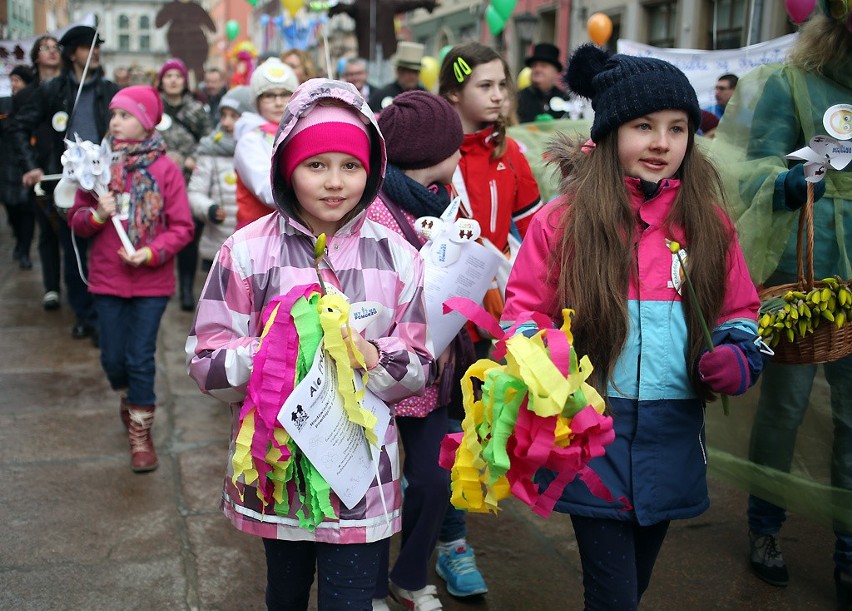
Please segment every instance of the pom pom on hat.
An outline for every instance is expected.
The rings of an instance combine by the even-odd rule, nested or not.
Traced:
[[[158,72],[157,81],[160,82],[165,74],[169,70],[178,70],[186,81],[188,81],[188,70],[184,62],[178,58],[171,58],[163,64]]]
[[[293,172],[299,164],[313,156],[330,152],[346,153],[353,156],[362,164],[368,174],[370,170],[370,139],[365,125],[361,118],[351,109],[338,106],[315,106],[295,124],[292,131],[283,145],[283,150],[279,157],[279,167],[285,178],[286,183],[290,185]]]
[[[124,110],[135,117],[146,131],[152,131],[162,118],[163,108],[161,97],[153,87],[147,86],[129,86],[118,91],[113,97],[109,105],[109,109],[119,109]]]
[[[668,62],[659,59],[618,54],[610,56],[591,43],[578,48],[572,56],[567,69],[566,82],[572,91],[591,100],[595,115],[591,131],[591,139],[597,143],[607,134],[627,122],[654,112],[673,109],[683,110],[687,115],[692,128],[697,130],[701,123],[701,113],[695,91],[683,72]]]
[[[593,81],[594,77],[602,71],[609,57],[610,56],[595,45],[583,45],[576,49],[570,59],[566,76],[566,83],[571,90],[581,96],[591,100],[596,96]]]
[[[378,119],[378,125],[385,138],[388,162],[402,169],[420,169],[434,166],[448,158],[458,150],[463,142],[464,134],[459,116],[450,104],[443,98],[428,92],[415,90],[406,92],[395,97],[392,104],[383,109]],[[441,133],[436,138],[436,130]]]

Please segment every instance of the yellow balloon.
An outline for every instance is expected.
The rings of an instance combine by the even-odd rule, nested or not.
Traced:
[[[291,17],[295,17],[304,4],[304,0],[281,0],[281,6],[287,10]]]
[[[424,56],[421,61],[420,80],[427,89],[431,91],[435,86],[438,80],[440,66],[436,58],[429,56]]]
[[[520,90],[529,87],[531,84],[531,71],[530,67],[524,67],[519,73],[516,81],[517,89]]]

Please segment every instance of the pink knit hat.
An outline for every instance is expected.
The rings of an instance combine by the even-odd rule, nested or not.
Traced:
[[[188,86],[188,70],[184,62],[178,58],[171,58],[166,61],[159,70],[157,77],[157,82],[161,81],[165,73],[169,70],[178,70],[182,75]]]
[[[163,107],[160,95],[152,86],[128,86],[120,90],[114,95],[109,105],[109,109],[119,109],[124,110],[134,116],[140,123],[145,130],[151,132],[162,118]]]
[[[297,122],[284,144],[284,149],[280,157],[280,169],[284,176],[287,184],[291,184],[291,176],[296,167],[305,160],[316,155],[329,152],[337,152],[351,155],[359,160],[369,175],[370,141],[366,126],[360,118],[352,109],[336,106],[316,106]]]

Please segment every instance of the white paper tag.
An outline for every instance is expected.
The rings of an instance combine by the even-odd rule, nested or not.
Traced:
[[[361,426],[350,422],[344,408],[333,361],[323,350],[320,343],[310,370],[301,382],[296,386],[279,411],[277,419],[334,491],[346,507],[353,508],[364,496],[375,476],[377,453],[369,446]],[[381,444],[390,421],[390,412],[386,404],[366,388],[362,405],[378,419],[373,431]],[[360,377],[355,375],[356,388],[363,388]]]
[[[121,221],[128,220],[130,208],[130,194],[126,192],[117,194],[116,201],[116,212],[115,216]]]

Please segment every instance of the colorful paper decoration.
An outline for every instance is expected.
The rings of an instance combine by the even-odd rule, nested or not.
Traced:
[[[462,381],[465,417],[462,423],[463,432],[446,436],[442,445],[440,464],[451,470],[452,488],[451,501],[455,507],[476,512],[497,512],[499,501],[513,495],[527,504],[539,515],[548,516],[566,485],[579,476],[596,496],[612,501],[612,495],[588,465],[590,459],[604,455],[604,447],[613,442],[615,437],[611,416],[604,415],[605,402],[594,388],[585,382],[594,369],[586,356],[579,358],[571,345],[570,310],[563,310],[564,323],[561,329],[553,329],[550,320],[541,315],[535,321],[541,329],[534,337],[504,334],[496,321],[477,305],[464,298],[452,298],[444,304],[445,311],[456,310],[499,339],[494,351],[495,359],[507,359],[505,364],[482,358],[468,369]],[[554,480],[542,494],[532,478],[541,467],[557,473]],[[481,400],[474,397],[474,380],[481,382]],[[627,499],[620,499],[625,506],[629,506]]]
[[[303,507],[298,514],[301,527],[313,530],[326,518],[335,518],[335,513],[330,501],[330,487],[300,451],[277,419],[279,410],[296,385],[302,380],[310,368],[321,340],[335,365],[346,411],[351,421],[363,426],[368,443],[379,444],[372,429],[376,417],[359,405],[365,391],[354,391],[354,372],[350,364],[346,342],[342,339],[341,326],[348,325],[349,305],[341,295],[321,295],[317,284],[292,288],[285,296],[273,298],[263,314],[264,327],[240,416],[240,423],[233,460],[233,483],[256,484],[258,498],[265,507],[272,505],[277,516],[289,514],[289,493],[296,494]],[[352,351],[363,367],[363,357],[351,343]]]

